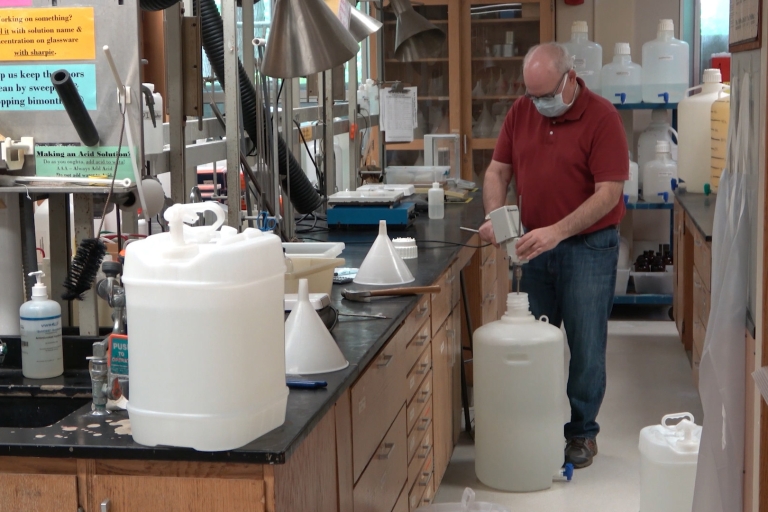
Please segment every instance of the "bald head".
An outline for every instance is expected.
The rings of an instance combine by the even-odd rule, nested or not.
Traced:
[[[526,88],[530,94],[537,96],[550,93],[559,83],[562,79],[564,74],[573,68],[572,58],[565,47],[556,43],[545,43],[533,47],[529,50],[523,62],[523,72]]]

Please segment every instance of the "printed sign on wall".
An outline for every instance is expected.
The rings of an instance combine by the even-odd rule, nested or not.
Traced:
[[[70,73],[87,110],[97,110],[96,77],[96,71],[95,64],[41,64],[39,65],[0,65],[0,111],[9,110],[65,110],[51,82],[51,75],[61,69],[65,69]]]
[[[117,146],[106,146],[88,147],[76,145],[48,145],[36,144],[35,148],[36,168],[36,175],[40,176],[93,177],[111,178],[114,171],[117,157]],[[127,178],[134,180],[133,168],[131,164],[129,148],[123,145],[120,152],[117,176],[118,181]]]
[[[95,60],[94,8],[90,7],[63,7],[56,8],[0,9],[0,61],[19,61],[42,60],[54,61],[71,60]]]

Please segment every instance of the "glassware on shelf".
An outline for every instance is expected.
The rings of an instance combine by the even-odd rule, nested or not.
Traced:
[[[482,84],[482,80],[478,80],[475,87],[472,91],[472,96],[475,97],[482,97],[486,94]]]
[[[499,78],[496,84],[496,95],[501,96],[505,94],[508,87],[506,80],[504,78],[503,72],[500,68],[499,73]]]
[[[494,137],[498,137],[503,126],[504,122],[506,116],[504,114],[500,114],[496,116],[496,121],[492,129],[492,136]]]
[[[477,131],[477,138],[490,138],[491,136],[494,124],[494,119],[490,112],[488,108],[488,103],[484,101],[482,112],[478,120]]]

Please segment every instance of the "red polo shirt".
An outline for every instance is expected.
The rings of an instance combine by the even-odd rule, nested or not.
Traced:
[[[528,230],[554,225],[574,211],[595,193],[595,183],[610,181],[628,180],[629,166],[627,141],[619,113],[609,101],[589,91],[581,79],[577,78],[580,92],[574,104],[564,115],[556,118],[547,118],[539,113],[530,98],[520,97],[509,110],[495,148],[493,159],[512,166],[518,194],[522,196],[522,223]],[[581,234],[590,233],[619,223],[625,212],[624,200],[619,200],[616,206],[603,218]]]

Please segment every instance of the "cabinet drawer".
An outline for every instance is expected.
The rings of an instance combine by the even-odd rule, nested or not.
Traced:
[[[711,290],[711,262],[712,258],[711,251],[711,243],[707,243],[701,232],[694,230],[693,233],[694,242],[693,257],[694,264],[698,270],[703,283],[707,290]]]
[[[428,294],[422,296],[413,311],[408,315],[403,323],[393,337],[399,339],[403,340],[403,344],[407,345],[421,329],[425,321],[428,323],[431,310],[431,296]]]
[[[435,478],[432,478],[430,482],[427,485],[427,489],[422,497],[421,506],[426,506],[432,504],[434,499],[436,490],[437,482]]]
[[[427,405],[422,412],[417,421],[416,427],[411,431],[408,437],[408,459],[409,463],[412,461],[414,456],[419,449],[424,438],[428,432],[433,432],[432,426],[433,416],[433,399],[431,398],[427,401]]]
[[[407,407],[407,432],[410,433],[413,429],[425,408],[432,394],[432,371],[430,370],[419,387],[412,402]]]
[[[450,313],[452,306],[451,302],[453,293],[452,288],[454,280],[452,269],[449,267],[434,284],[441,286],[441,291],[435,294],[431,294],[431,331],[434,336]]]
[[[484,246],[481,250],[481,265],[485,263],[488,259],[494,256],[496,251],[496,247],[492,245]]]
[[[427,461],[434,461],[434,457],[433,453],[434,449],[434,443],[433,430],[430,426],[424,434],[422,438],[417,444],[416,455],[410,460],[408,468],[408,482],[412,483],[418,480],[419,474]]]
[[[408,371],[415,365],[425,348],[429,344],[431,337],[431,325],[429,320],[425,320],[423,324],[415,336],[411,339],[406,348],[405,359],[405,367]]]
[[[698,317],[694,317],[693,322],[693,330],[692,334],[693,340],[693,344],[700,355],[703,353],[704,344],[706,335],[706,329],[701,321]]]
[[[395,421],[375,450],[375,454],[368,465],[354,488],[353,493],[354,510],[370,512],[390,512],[393,508],[401,490],[407,479],[407,462],[405,422],[405,408],[402,407]]]
[[[709,290],[705,287],[703,283],[697,267],[694,266],[693,277],[694,284],[693,291],[693,317],[694,319],[698,317],[701,321],[705,329],[707,328],[710,309],[710,295]]]
[[[412,485],[409,497],[409,503],[411,512],[415,511],[419,507],[424,505],[424,496],[429,497],[430,503],[434,495],[433,489],[434,471],[434,458],[432,454],[429,454],[420,469],[418,474],[412,483],[409,479],[408,486]]]
[[[409,501],[408,503],[409,491],[407,484],[401,492],[399,497],[392,511],[393,512],[409,512]]]
[[[395,335],[384,347],[371,363],[351,389],[353,464],[355,482],[359,478],[405,401],[405,383],[403,377],[406,371],[404,365],[406,340]]]
[[[424,377],[432,367],[432,360],[431,345],[427,345],[423,351],[417,362],[412,368],[406,377],[407,381],[407,388],[406,395],[408,404],[412,403],[416,395],[418,387],[423,383]]]

